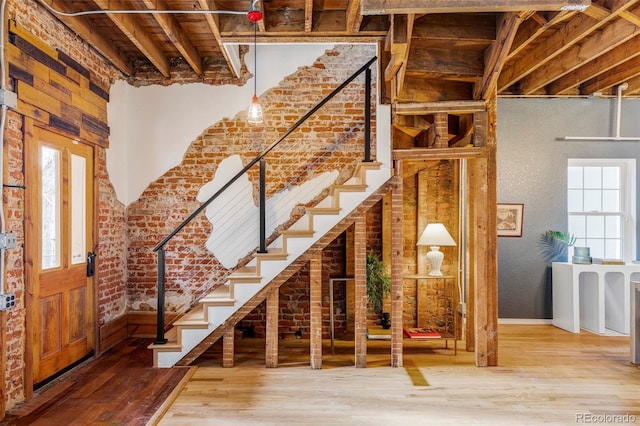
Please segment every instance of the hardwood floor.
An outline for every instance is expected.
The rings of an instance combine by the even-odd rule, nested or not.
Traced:
[[[551,326],[500,325],[499,330],[499,367],[475,368],[472,354],[460,349],[455,357],[452,350],[444,350],[442,341],[417,342],[405,340],[404,368],[389,368],[388,342],[368,341],[367,369],[355,369],[352,345],[337,341],[336,356],[331,356],[329,346],[324,346],[323,370],[310,370],[308,359],[308,340],[281,340],[280,363],[276,369],[264,369],[264,350],[248,339],[237,341],[236,368],[221,368],[217,347],[198,361],[198,369],[160,421],[160,425],[214,425],[235,424],[284,425],[422,425],[429,424],[534,425],[541,424],[564,425],[586,423],[640,423],[640,368],[629,363],[629,338],[599,336],[586,332],[572,334]]]
[[[331,355],[329,341],[324,345],[323,370],[311,370],[309,366],[309,342],[305,340],[280,340],[279,368],[264,369],[264,341],[256,339],[236,340],[236,367],[221,368],[221,345],[216,345],[196,362],[197,368],[152,369],[148,340],[132,340],[69,374],[43,391],[28,404],[10,413],[3,424],[16,425],[223,425],[227,424],[244,425],[426,425],[466,424],[495,425],[562,425],[596,423],[640,424],[640,367],[629,363],[629,337],[598,336],[587,332],[572,334],[551,326],[499,325],[499,367],[475,368],[473,354],[465,352],[460,343],[457,357],[439,341],[418,342],[405,340],[404,368],[389,368],[389,341],[368,341],[367,369],[354,369],[353,342],[336,341],[335,355]]]
[[[167,399],[172,400],[171,393],[182,385],[182,381],[188,379],[193,368],[153,369],[152,353],[146,348],[153,339],[129,339],[108,351],[100,357],[90,361],[73,370],[36,392],[33,399],[26,404],[9,412],[1,424],[6,425],[35,425],[52,426],[83,425],[121,425],[142,426],[154,421],[154,415],[163,413],[163,405]]]

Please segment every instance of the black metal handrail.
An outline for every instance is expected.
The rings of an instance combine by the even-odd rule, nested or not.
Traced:
[[[165,310],[165,253],[164,246],[221,194],[246,173],[257,163],[261,163],[260,179],[261,183],[260,208],[260,238],[259,251],[266,252],[264,220],[264,157],[268,154],[302,124],[361,74],[366,71],[365,93],[365,133],[364,162],[370,162],[370,112],[371,108],[370,101],[371,72],[370,67],[378,58],[374,56],[364,65],[329,94],[288,129],[278,140],[273,143],[252,160],[217,191],[196,209],[170,233],[152,249],[158,254],[157,291],[157,335],[154,344],[163,344],[167,342],[164,336]]]

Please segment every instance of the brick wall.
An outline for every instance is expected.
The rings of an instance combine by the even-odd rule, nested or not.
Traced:
[[[404,252],[403,271],[408,274],[427,273],[428,270],[418,271],[418,256],[424,253],[418,253],[416,245],[417,239],[423,229],[418,229],[418,218],[422,217],[424,224],[436,222],[443,223],[453,238],[457,240],[459,235],[458,222],[459,200],[459,189],[457,181],[458,168],[456,160],[436,160],[427,162],[426,170],[403,180],[403,199],[404,216],[403,220]],[[416,299],[417,285],[416,279],[404,280],[404,288],[403,321],[405,326],[417,326],[417,316],[418,308]],[[441,269],[444,275],[455,275],[458,268],[457,261],[457,253],[458,247],[440,247],[445,256]],[[443,283],[438,283],[429,287],[430,296],[435,296],[427,300],[432,304],[436,302],[435,310],[441,315],[446,302],[439,296],[444,293]],[[427,199],[419,203],[418,194],[427,192]],[[448,309],[454,308],[458,304],[456,299],[449,304]],[[457,285],[457,280],[453,279],[453,285]]]
[[[42,7],[31,1],[9,1],[6,9],[10,35],[6,48],[10,89],[17,93],[19,101],[17,110],[9,110],[4,137],[5,171],[5,185],[12,185],[3,189],[3,205],[7,221],[6,226],[8,232],[17,233],[19,248],[6,251],[5,290],[17,294],[17,303],[15,308],[5,313],[7,319],[0,326],[5,334],[6,347],[2,349],[6,362],[4,374],[3,399],[7,410],[25,399],[24,381],[25,363],[25,294],[24,259],[25,182],[23,158],[25,141],[24,122],[26,118],[71,138],[77,138],[95,146],[99,191],[97,195],[97,217],[99,234],[96,242],[99,309],[98,320],[101,325],[124,312],[125,264],[124,207],[117,201],[106,172],[105,148],[108,144],[108,128],[106,124],[106,109],[110,80],[120,75],[114,69],[105,64],[102,58],[59,22],[43,11]],[[89,101],[90,108],[74,103],[71,92]]]
[[[211,181],[220,162],[233,155],[239,155],[245,165],[287,131],[290,126],[376,54],[373,46],[336,46],[310,66],[302,67],[260,97],[265,116],[265,126],[258,128],[250,127],[246,122],[244,111],[214,124],[195,140],[185,154],[183,162],[149,185],[138,200],[127,207],[129,303],[132,310],[154,310],[156,293],[156,255],[150,250],[159,242],[200,204],[196,199],[200,187]],[[288,137],[283,144],[268,156],[267,197],[329,170],[340,171],[339,182],[347,179],[363,156],[364,104],[364,77],[350,85]],[[167,308],[172,311],[186,311],[203,294],[224,281],[231,271],[224,268],[213,255],[203,248],[213,226],[202,216],[182,230],[166,247],[167,267]],[[257,201],[257,166],[248,172]]]

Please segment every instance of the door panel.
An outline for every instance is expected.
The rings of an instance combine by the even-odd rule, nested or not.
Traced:
[[[93,279],[87,277],[86,253],[93,251],[93,148],[34,126],[33,137],[27,147],[27,221],[27,270],[32,282],[31,329],[33,366],[33,383],[37,384],[84,357],[94,349],[94,335]]]

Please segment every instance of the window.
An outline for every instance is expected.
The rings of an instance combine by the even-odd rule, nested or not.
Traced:
[[[575,246],[584,246],[590,248],[591,257],[605,259],[623,259],[628,261],[635,258],[635,159],[570,159],[568,163],[568,231],[578,237]]]

